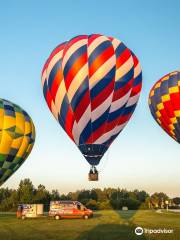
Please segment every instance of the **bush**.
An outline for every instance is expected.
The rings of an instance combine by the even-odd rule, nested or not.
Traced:
[[[92,210],[98,210],[98,208],[97,201],[92,199],[90,199],[86,205],[87,207],[88,208]]]
[[[126,204],[125,204],[128,208],[130,210],[135,210],[139,209],[140,205],[141,205],[140,201],[137,201],[139,200],[129,198],[129,199],[126,200]]]
[[[150,209],[149,208],[148,204],[143,202],[143,204],[142,202],[139,208],[139,209],[144,210]]]
[[[81,199],[80,201],[83,205],[87,206],[87,205],[89,201],[89,199]]]
[[[126,199],[121,199],[123,198],[116,200],[111,200],[110,203],[114,210],[115,209],[121,210],[123,206],[127,206],[129,210],[135,210],[139,208],[141,204],[140,201],[139,201],[135,199],[130,198]]]
[[[120,199],[116,200],[115,199],[111,199],[110,203],[113,209],[119,210],[117,209],[122,209],[122,205],[123,206],[127,205],[122,203],[124,203],[124,199]]]
[[[167,208],[172,209],[180,209],[180,206],[170,206]]]
[[[104,210],[107,209],[105,210],[112,209],[112,205],[110,204],[109,200],[105,201],[99,202],[97,204],[99,210]]]

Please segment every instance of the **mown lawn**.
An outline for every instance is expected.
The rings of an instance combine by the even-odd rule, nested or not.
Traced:
[[[89,220],[77,219],[66,219],[57,221],[49,218],[34,219],[20,220],[16,219],[15,215],[0,215],[0,240],[135,240],[139,239],[144,240],[180,240],[180,213],[157,213],[154,211],[126,211],[128,212],[108,210],[110,211],[98,211],[94,214],[94,218]],[[133,230],[138,226],[149,228],[166,228],[175,230],[173,234],[152,234],[136,236]]]

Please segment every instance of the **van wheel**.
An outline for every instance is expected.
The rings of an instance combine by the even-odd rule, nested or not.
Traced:
[[[55,220],[60,220],[60,216],[58,215],[56,215],[55,218]]]
[[[27,219],[26,218],[24,215],[20,218],[23,220]]]
[[[86,220],[90,217],[88,215],[84,215],[84,219]]]

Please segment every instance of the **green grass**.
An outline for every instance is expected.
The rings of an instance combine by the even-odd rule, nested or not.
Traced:
[[[144,240],[180,240],[180,213],[157,213],[154,211],[126,211],[128,212],[108,210],[110,211],[97,211],[93,219],[86,220],[80,219],[66,219],[57,221],[48,218],[34,219],[20,220],[16,219],[15,215],[0,215],[0,240],[135,240],[139,239]],[[136,236],[134,230],[136,226],[139,226],[149,228],[163,228],[174,229],[174,234],[160,234]]]

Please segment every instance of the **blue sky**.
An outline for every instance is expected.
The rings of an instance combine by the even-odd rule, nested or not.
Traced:
[[[179,69],[180,37],[180,16],[179,12],[180,6],[179,1],[151,1],[94,1],[33,1],[5,1],[0,4],[0,96],[22,106],[31,116],[35,124],[37,136],[34,148],[30,156],[23,165],[3,186],[16,187],[21,179],[27,177],[31,179],[35,185],[42,183],[50,189],[56,188],[63,192],[84,188],[103,187],[121,187],[129,189],[144,189],[149,192],[163,191],[172,196],[180,195],[180,146],[165,133],[160,128],[150,115],[147,102],[150,89],[157,80],[168,72]],[[110,150],[103,158],[99,167],[100,171],[100,181],[96,183],[88,182],[87,175],[90,167],[77,148],[65,134],[49,111],[43,97],[40,78],[41,70],[46,59],[56,45],[78,34],[90,34],[99,33],[117,38],[124,42],[139,58],[143,72],[143,87],[139,103],[133,116],[128,124],[111,146]]]

